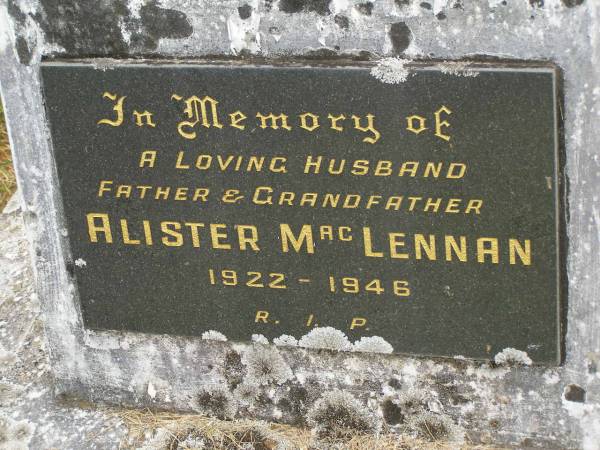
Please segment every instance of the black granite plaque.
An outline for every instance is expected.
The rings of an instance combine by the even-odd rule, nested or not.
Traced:
[[[273,338],[286,334],[300,338],[316,326],[340,329],[352,340],[380,335],[399,353],[487,358],[507,347],[525,350],[535,362],[556,363],[560,360],[561,194],[557,113],[557,76],[554,68],[527,66],[480,67],[462,77],[434,67],[414,67],[405,82],[388,85],[371,74],[372,66],[245,65],[230,63],[120,63],[103,69],[87,63],[51,62],[41,68],[74,275],[86,328],[198,336],[209,330],[219,331],[231,340],[248,341],[253,333]]]

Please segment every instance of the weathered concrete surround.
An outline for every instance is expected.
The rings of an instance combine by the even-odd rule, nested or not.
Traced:
[[[251,376],[252,345],[168,337],[84,331],[66,261],[70,262],[40,88],[39,64],[43,57],[136,57],[190,58],[212,56],[242,57],[252,55],[268,58],[294,57],[329,58],[344,54],[370,58],[397,56],[407,59],[434,59],[447,60],[494,58],[549,60],[563,70],[565,104],[563,109],[569,213],[567,224],[569,285],[565,364],[560,367],[491,368],[481,363],[461,360],[443,361],[278,347],[280,355],[293,372],[260,387],[264,395],[249,412],[261,418],[302,423],[308,406],[323,392],[337,387],[352,392],[376,411],[401,391],[421,391],[430,397],[433,407],[447,414],[475,440],[563,448],[600,448],[600,209],[598,205],[600,172],[600,3],[594,0],[431,0],[427,3],[407,0],[379,0],[358,6],[351,0],[158,1],[0,0],[0,80],[29,236],[35,261],[37,291],[42,301],[57,391],[93,400],[186,410],[198,409],[196,396],[204,386],[221,382],[231,387],[236,372],[243,381]],[[97,59],[99,69],[110,67],[111,60]]]

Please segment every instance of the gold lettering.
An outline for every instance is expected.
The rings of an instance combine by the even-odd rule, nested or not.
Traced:
[[[407,172],[411,177],[415,177],[419,166],[419,162],[416,162],[412,161],[410,162],[403,162],[399,171],[399,176],[404,176]]]
[[[478,238],[477,241],[477,259],[479,263],[484,263],[486,255],[490,255],[491,259],[491,262],[497,264],[499,259],[498,248],[498,239],[494,238]]]
[[[367,123],[366,127],[361,126],[360,122],[361,118],[359,116],[351,115],[354,122],[354,128],[362,132],[371,132],[374,136],[363,138],[363,142],[373,144],[377,142],[381,136],[378,130],[374,126],[374,117],[371,113],[366,115]]]
[[[142,168],[147,166],[153,168],[155,164],[157,154],[157,150],[145,150],[144,152],[143,150],[140,160],[139,167]]]
[[[222,233],[218,231],[222,229],[226,229],[226,224],[210,224],[210,228],[212,247],[216,249],[220,249],[227,250],[231,249],[231,245],[228,243],[222,242],[222,239],[226,239],[228,237],[227,233]]]
[[[140,240],[136,239],[131,239],[129,231],[128,224],[126,219],[121,219],[120,222],[122,235],[124,244],[136,245],[140,245]]]
[[[251,225],[237,225],[238,238],[239,242],[240,250],[246,250],[247,246],[250,246],[255,252],[260,250],[257,244],[258,236],[258,232],[256,227]],[[247,234],[248,231],[249,237]]]
[[[257,311],[255,318],[255,323],[261,322],[263,323],[267,323],[269,315],[269,312],[267,311]]]
[[[300,127],[307,130],[311,132],[320,127],[319,122],[319,116],[316,115],[311,113],[305,113],[300,115]],[[307,125],[307,118],[310,118],[311,124],[312,125]]]
[[[363,227],[364,254],[368,257],[382,257],[384,256],[383,252],[377,252],[373,250],[373,244],[372,240],[371,231],[369,227]]]
[[[123,122],[123,103],[127,96],[125,96],[118,98],[117,94],[112,94],[108,92],[104,92],[102,97],[116,102],[113,108],[116,114],[116,118],[114,120],[106,119],[102,119],[97,122],[97,124],[105,124],[111,126],[116,127],[120,126]]]
[[[267,114],[269,115],[264,115],[258,112],[255,116],[261,120],[260,128],[264,129],[268,127],[267,120],[271,121],[270,127],[276,130],[282,128],[287,130],[291,130],[291,127],[287,124],[288,116],[283,114],[276,115],[272,113]],[[278,124],[278,121],[280,121],[281,125]]]
[[[445,257],[446,261],[453,261],[452,252],[456,255],[461,262],[467,262],[467,257],[466,236],[459,236],[460,243],[460,247],[453,236],[447,235],[445,237]]]
[[[189,169],[190,167],[190,165],[188,164],[184,164],[183,161],[185,154],[185,152],[183,151],[179,151],[178,154],[176,163],[175,168],[178,169]]]
[[[445,120],[441,120],[441,114],[444,113],[449,115],[453,112],[445,106],[443,106],[434,113],[435,119],[435,135],[440,138],[446,141],[449,141],[451,137],[448,135],[442,133],[442,127],[448,127],[451,125]]]
[[[145,220],[142,221],[143,226],[145,241],[146,245],[151,246],[153,245],[153,240],[149,221]]]
[[[104,186],[112,185],[113,183],[113,181],[107,180],[101,180],[98,192],[98,197],[103,197],[103,193],[105,192],[109,192],[111,191],[110,187],[108,188]]]
[[[314,243],[312,229],[310,225],[303,225],[297,239],[294,235],[289,225],[287,224],[280,224],[280,231],[282,250],[285,253],[289,252],[289,243],[298,254],[305,244],[306,246],[306,253],[310,254],[314,254]]]
[[[109,218],[108,214],[96,213],[90,213],[86,215],[87,221],[88,231],[90,242],[98,242],[98,233],[103,233],[106,243],[113,243],[112,234],[110,226]],[[101,225],[96,225],[96,220],[101,219]]]
[[[168,236],[162,236],[162,242],[165,246],[174,247],[178,247],[183,245],[183,238],[182,234],[177,230],[181,230],[181,225],[179,222],[175,222],[165,221],[160,224],[162,232]]]
[[[464,175],[466,171],[466,165],[462,163],[451,163],[449,166],[447,174],[447,178],[454,179],[462,178]],[[455,169],[458,169],[458,173],[455,173]]]
[[[177,127],[179,134],[186,139],[191,140],[197,138],[197,133],[193,129],[199,123],[206,128],[214,127],[219,129],[223,127],[218,118],[217,106],[219,102],[211,97],[207,96],[201,99],[195,95],[184,100],[185,106],[183,112],[189,120],[180,122]],[[210,103],[210,116],[212,120],[212,126],[207,113],[207,103]],[[177,101],[183,100],[181,96],[173,94],[171,98]],[[200,111],[198,108],[200,105]]]
[[[329,118],[331,122],[331,126],[330,128],[336,131],[340,132],[344,130],[344,128],[338,125],[337,126],[338,121],[342,121],[346,119],[346,117],[345,116],[341,114],[337,116],[333,116],[332,114],[328,114],[328,120]]]
[[[139,112],[135,110],[134,109],[133,114],[135,118],[136,125],[139,127],[146,125],[154,128],[156,125],[153,121],[152,119],[153,115],[151,112],[147,111]]]
[[[190,229],[190,233],[192,238],[192,243],[193,247],[198,248],[200,247],[199,230],[199,228],[203,228],[204,227],[204,223],[194,223],[187,222],[183,224]]]
[[[510,264],[516,264],[516,256],[518,256],[522,264],[527,266],[531,265],[531,242],[528,238],[524,242],[524,247],[517,239],[509,238],[509,260]]]
[[[414,238],[415,246],[415,259],[422,259],[422,251],[424,251],[427,256],[428,260],[436,260],[436,248],[435,235],[429,235],[429,240],[426,239],[424,235],[420,234],[415,234]]]
[[[230,120],[230,126],[234,127],[238,129],[243,130],[245,129],[245,125],[241,124],[240,123],[248,117],[245,114],[238,110],[233,113],[229,114]]]
[[[418,135],[419,134],[427,129],[425,125],[427,120],[423,117],[418,115],[412,115],[407,117],[407,130],[412,132]],[[414,127],[415,119],[418,123],[418,127]]]
[[[472,199],[471,201],[470,199],[466,208],[465,213],[467,214],[471,212],[471,210],[475,210],[475,214],[480,214],[480,208],[482,207],[483,201],[483,200],[476,199]]]
[[[360,328],[364,327],[367,323],[367,319],[359,317],[354,317],[352,320],[350,327],[351,330],[356,328]]]
[[[388,238],[390,246],[390,257],[396,259],[408,259],[409,255],[405,253],[399,253],[398,249],[405,246],[404,238],[406,233],[389,233]]]

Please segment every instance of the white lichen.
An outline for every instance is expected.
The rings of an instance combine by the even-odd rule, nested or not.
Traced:
[[[204,340],[224,341],[223,342],[227,341],[227,337],[223,334],[217,331],[213,330],[209,330],[209,331],[204,332],[201,337]]]
[[[182,440],[178,442],[177,450],[178,448],[186,449],[201,449],[210,448],[210,444],[208,443],[206,438],[202,436],[198,436],[188,435]]]
[[[3,443],[0,448],[3,450],[30,450],[28,445],[26,443],[19,441],[8,441],[4,443]]]
[[[9,427],[9,435],[13,441],[18,441],[22,442],[26,444],[29,443],[32,437],[34,429],[33,425],[27,420],[13,422]]]
[[[410,60],[398,58],[385,58],[380,60],[376,66],[372,68],[370,74],[382,82],[388,84],[397,84],[405,82],[411,74],[406,66],[410,61]]]
[[[158,428],[152,433],[147,435],[145,440],[142,446],[137,449],[139,450],[153,450],[167,448],[171,440],[172,432],[171,432],[165,428]]]
[[[152,383],[150,382],[149,381],[147,388],[147,392],[149,396],[153,399],[155,398],[157,393],[156,389]]]
[[[16,421],[8,417],[0,417],[0,449],[27,449],[33,434],[34,427],[28,420]]]
[[[479,72],[470,67],[468,62],[460,61],[447,61],[438,65],[439,68],[442,73],[456,76],[471,77],[475,77],[479,75]]]
[[[332,327],[316,327],[300,339],[297,345],[301,347],[320,349],[325,349],[341,351],[348,351],[352,350],[352,344],[343,332]]]
[[[74,263],[76,266],[81,268],[87,266],[87,262],[83,259],[81,258],[77,258]]]
[[[249,383],[241,383],[234,389],[233,394],[239,403],[243,405],[251,405],[259,398],[260,392],[259,386]]]
[[[445,441],[457,443],[462,443],[464,440],[464,432],[461,428],[457,426],[449,416],[426,411],[422,413],[413,415],[407,418],[406,427],[410,433],[417,437],[435,442],[440,441]]]
[[[0,406],[8,406],[15,402],[20,393],[23,391],[23,387],[15,384],[6,382],[2,382],[0,385]]]
[[[252,334],[251,338],[252,342],[259,344],[268,345],[269,343],[268,339],[263,335],[261,334]]]
[[[14,352],[6,350],[0,343],[0,363],[2,363],[5,365],[11,364],[15,362],[17,358]]]
[[[413,415],[425,412],[428,400],[427,396],[423,390],[415,388],[411,388],[406,390],[401,391],[393,402],[400,407],[405,415]]]
[[[11,436],[10,435],[10,421],[11,420],[6,417],[0,417],[0,444],[2,444],[10,440]]]
[[[495,355],[494,360],[495,364],[499,366],[507,366],[511,367],[516,366],[530,366],[532,363],[532,361],[526,352],[512,348],[506,348],[499,353]]]
[[[236,415],[238,407],[237,401],[225,386],[218,384],[216,385],[209,385],[201,389],[196,398],[197,402],[197,407],[202,414],[221,419],[232,419]]]
[[[320,399],[319,398],[308,412],[307,417],[308,424],[312,427],[321,438],[337,440],[347,438],[352,435],[374,433],[378,431],[381,424],[377,415],[370,411],[350,393],[338,390],[325,393]]]
[[[292,371],[277,349],[273,347],[256,346],[243,353],[242,362],[247,368],[246,382],[258,385],[264,385],[273,383],[277,384],[281,384],[293,377]]]
[[[285,346],[294,347],[298,346],[298,340],[293,336],[284,334],[277,338],[273,338],[273,343],[278,346]]]
[[[371,337],[363,337],[359,340],[354,343],[352,351],[357,352],[385,353],[393,353],[393,347],[387,341],[381,337],[377,336],[373,336]]]

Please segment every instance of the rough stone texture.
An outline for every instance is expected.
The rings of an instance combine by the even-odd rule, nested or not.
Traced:
[[[429,395],[428,408],[448,415],[475,440],[559,448],[598,448],[600,437],[600,298],[597,271],[600,264],[600,214],[597,204],[599,170],[598,145],[600,141],[600,4],[594,0],[498,1],[459,2],[455,0],[424,2],[403,0],[374,2],[369,16],[353,7],[359,2],[338,0],[222,1],[164,0],[160,2],[123,1],[86,3],[64,0],[0,0],[0,78],[23,201],[24,217],[35,263],[36,286],[44,315],[57,391],[92,400],[194,410],[197,394],[209,384],[228,383],[221,362],[232,348],[243,356],[253,345],[153,336],[84,331],[64,260],[67,250],[39,82],[39,62],[43,56],[111,56],[189,58],[213,55],[235,56],[254,54],[268,58],[348,54],[375,58],[400,54],[404,58],[504,58],[550,60],[563,68],[566,169],[569,180],[568,255],[569,293],[565,364],[558,368],[527,367],[497,368],[462,360],[440,361],[376,355],[280,348],[279,352],[294,374],[291,380],[262,387],[263,392],[251,414],[273,420],[294,421],[304,418],[307,404],[314,403],[321,392],[337,388],[351,392],[375,411],[382,406],[397,420],[386,400],[414,391]],[[98,65],[109,65],[111,61],[99,60]]]
[[[0,410],[0,420],[12,424],[24,421],[28,430],[22,438],[14,433],[8,432],[9,443],[3,441],[0,445],[1,449],[16,448],[47,449],[55,448],[66,449],[84,448],[89,449],[103,449],[116,448],[126,434],[125,429],[119,420],[96,409],[75,407],[54,397],[53,381],[49,364],[47,343],[42,331],[38,296],[33,291],[34,287],[27,242],[20,213],[16,211],[9,214],[0,214]]]

